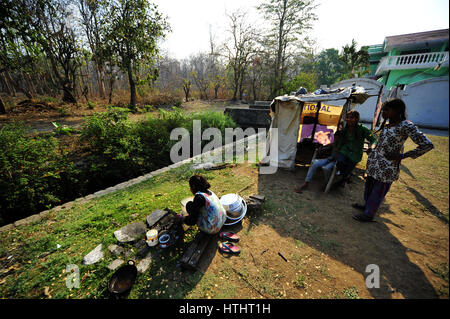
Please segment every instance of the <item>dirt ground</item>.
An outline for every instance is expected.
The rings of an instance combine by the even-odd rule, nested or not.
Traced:
[[[448,298],[448,282],[435,273],[439,265],[448,265],[449,251],[449,235],[448,224],[431,214],[424,212],[418,217],[402,213],[400,209],[412,204],[411,196],[404,194],[400,203],[394,193],[388,195],[374,223],[360,223],[352,219],[352,214],[359,213],[350,204],[362,201],[363,182],[363,170],[357,169],[351,183],[342,188],[334,189],[325,195],[323,191],[323,184],[320,176],[314,179],[309,189],[300,194],[294,192],[292,188],[306,177],[307,167],[297,166],[294,173],[280,170],[275,175],[260,175],[250,164],[236,167],[233,174],[251,176],[254,183],[244,194],[265,194],[266,200],[263,218],[245,218],[242,225],[234,229],[241,237],[239,244],[244,256],[227,258],[216,252],[216,243],[211,244],[209,252],[212,256],[203,260],[204,273],[226,273],[225,262],[235,275],[227,279],[240,287],[239,298],[347,298],[380,298],[385,299]],[[368,289],[366,285],[366,278],[375,271],[369,265],[378,265],[381,287]],[[265,286],[258,287],[258,282],[265,282]],[[267,286],[267,282],[273,282],[273,287]]]

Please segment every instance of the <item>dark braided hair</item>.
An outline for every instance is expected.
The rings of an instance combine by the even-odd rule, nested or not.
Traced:
[[[406,120],[406,106],[403,100],[402,100],[398,98],[394,98],[384,102],[381,109],[388,108],[390,108],[397,112],[400,116],[400,121]],[[385,127],[387,119],[384,119],[379,129],[376,133],[380,132],[384,127]]]
[[[203,176],[199,175],[194,175],[190,178],[189,183],[189,184],[193,191],[197,192],[199,191],[204,193],[208,191],[208,190],[211,186],[209,183]]]

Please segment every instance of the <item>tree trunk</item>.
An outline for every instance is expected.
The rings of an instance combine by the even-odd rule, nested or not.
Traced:
[[[104,98],[105,92],[104,86],[102,78],[102,71],[101,71],[99,66],[97,64],[97,77],[99,92],[100,98]]]
[[[109,84],[110,88],[109,95],[108,104],[111,104],[112,102],[113,88],[114,82],[114,78],[112,72],[110,75]]]
[[[218,91],[220,87],[221,86],[216,85],[214,88],[215,99],[217,100],[218,98]]]
[[[32,99],[33,96],[32,95],[31,83],[28,80],[27,74],[25,74],[22,72],[20,72],[20,73],[22,80],[22,90],[24,94],[25,94],[28,99]]]
[[[6,109],[2,99],[0,95],[0,114],[6,114]]]
[[[10,75],[8,71],[6,73],[6,79],[8,84],[9,82],[9,86],[11,90],[11,94],[13,97],[16,96],[16,91],[14,87],[14,84]]]
[[[63,87],[63,101],[69,103],[77,103],[77,101],[74,95],[74,90],[70,85],[64,84]]]
[[[6,89],[8,95],[13,95],[13,92],[9,82],[8,81],[4,73],[2,73],[4,72],[0,73],[0,77],[2,82],[3,82]]]
[[[130,64],[127,69],[128,69],[128,76],[130,91],[130,103],[132,107],[135,107],[136,105],[136,87],[133,75],[131,64]]]
[[[192,85],[189,83],[185,83],[183,84],[183,88],[185,95],[185,101],[188,102],[189,100],[190,86]]]

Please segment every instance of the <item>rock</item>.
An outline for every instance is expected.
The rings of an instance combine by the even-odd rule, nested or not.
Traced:
[[[162,210],[156,210],[146,217],[147,224],[149,228],[152,228],[157,222],[168,214],[168,211]]]
[[[115,255],[119,255],[123,253],[124,250],[123,247],[121,247],[117,245],[113,244],[113,245],[108,246],[108,250],[113,254]]]
[[[15,228],[16,227],[12,224],[10,224],[0,227],[0,233],[6,231],[8,231]]]
[[[90,252],[84,257],[82,262],[84,265],[88,265],[93,264],[97,262],[102,258],[103,258],[102,244],[100,244],[94,249]]]
[[[148,270],[149,267],[151,263],[152,259],[152,257],[148,257],[146,258],[141,260],[137,266],[137,270],[141,273],[143,273]]]
[[[146,225],[142,222],[134,222],[136,223],[129,224],[118,230],[114,232],[114,235],[119,242],[123,243],[132,242],[136,240],[140,236],[145,234],[147,230],[147,229]]]
[[[245,201],[247,205],[247,214],[250,216],[261,216],[262,212],[262,201],[251,198],[249,198],[245,200]]]
[[[24,219],[19,220],[14,222],[14,226],[19,227],[17,226],[27,225],[34,222],[38,221],[42,218],[38,215],[40,214],[37,214],[30,216]]]
[[[113,261],[107,266],[108,269],[113,270],[117,269],[118,267],[124,263],[125,262],[121,259],[117,259]]]

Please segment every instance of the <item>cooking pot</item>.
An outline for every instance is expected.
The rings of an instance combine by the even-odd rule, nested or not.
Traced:
[[[133,260],[129,260],[126,265],[118,269],[111,277],[108,283],[108,288],[109,292],[116,296],[122,295],[129,291],[133,285],[135,280],[137,276],[137,269]]]

